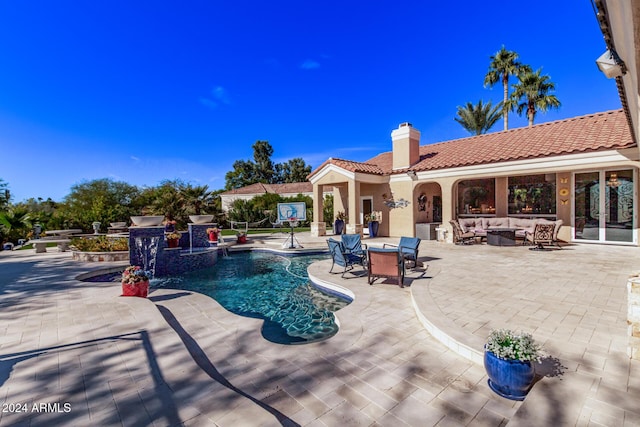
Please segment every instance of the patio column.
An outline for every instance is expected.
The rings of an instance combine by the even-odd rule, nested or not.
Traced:
[[[446,241],[450,243],[453,242],[453,231],[449,221],[455,218],[455,186],[458,181],[454,178],[443,178],[436,181],[440,184],[442,192],[442,227],[446,228],[447,232]]]
[[[324,203],[323,194],[324,194],[323,185],[317,184],[313,184],[313,221],[311,224],[311,236],[318,237],[326,235],[326,225],[324,221],[323,214],[323,207]]]
[[[346,226],[346,230],[348,234],[362,234],[363,230],[363,225],[358,223],[360,215],[359,203],[360,197],[360,183],[351,178],[348,182],[348,222]]]

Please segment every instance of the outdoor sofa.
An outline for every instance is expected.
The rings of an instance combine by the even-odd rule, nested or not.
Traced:
[[[492,228],[516,228],[515,234],[516,238],[524,239],[527,233],[533,235],[536,224],[554,224],[554,231],[553,240],[557,242],[557,235],[564,220],[551,221],[543,218],[535,218],[531,219],[527,218],[509,217],[482,217],[478,218],[459,218],[458,222],[463,233],[473,232],[475,237],[486,238],[488,230]]]

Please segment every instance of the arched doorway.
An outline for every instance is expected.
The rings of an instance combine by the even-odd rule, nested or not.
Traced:
[[[416,236],[424,240],[436,240],[436,233],[435,229],[442,223],[442,190],[439,184],[435,182],[419,183],[414,189],[414,215],[416,227]]]

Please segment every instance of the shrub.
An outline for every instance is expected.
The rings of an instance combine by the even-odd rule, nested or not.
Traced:
[[[129,250],[128,239],[123,237],[115,238],[109,238],[105,236],[97,236],[99,237],[79,238],[72,238],[70,247],[74,250],[85,252],[102,252],[125,251]]]

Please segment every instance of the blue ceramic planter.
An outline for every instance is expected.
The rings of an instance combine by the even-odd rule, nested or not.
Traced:
[[[370,221],[368,224],[369,232],[369,236],[372,237],[376,237],[378,234],[379,226],[379,222],[377,221]]]
[[[505,398],[513,400],[524,400],[532,385],[535,373],[535,370],[530,361],[524,362],[520,361],[500,359],[491,352],[485,350],[484,359],[484,366],[489,377],[488,384],[491,389],[499,395]]]

